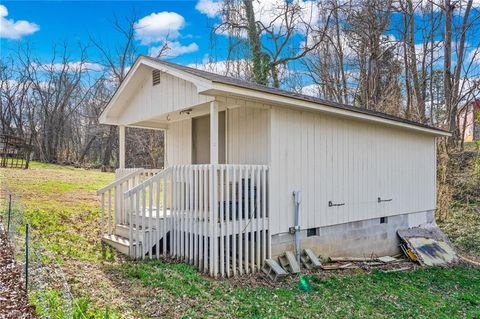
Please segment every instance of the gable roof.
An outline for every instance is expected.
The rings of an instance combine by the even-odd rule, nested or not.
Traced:
[[[360,113],[398,122],[412,125],[437,131],[440,133],[444,133],[451,134],[449,132],[430,125],[410,120],[378,111],[361,108],[351,105],[330,101],[315,97],[302,94],[281,89],[274,88],[248,81],[221,75],[214,73],[177,64],[161,60],[147,56],[141,56],[143,57],[198,77],[214,82],[262,92],[278,95],[314,103],[352,112]]]
[[[307,108],[332,113],[336,113],[342,116],[364,119],[417,130],[426,132],[440,136],[451,136],[450,132],[425,124],[384,113],[326,100],[315,97],[284,90],[270,87],[255,83],[177,64],[161,60],[140,54],[124,80],[117,90],[100,116],[100,122],[107,124],[115,124],[107,121],[107,115],[118,101],[122,91],[127,87],[135,72],[142,64],[152,68],[156,68],[196,84],[199,93],[209,95],[221,95],[222,93],[242,95],[260,99],[297,108]]]

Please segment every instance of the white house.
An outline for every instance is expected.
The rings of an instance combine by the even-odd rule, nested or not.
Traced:
[[[450,135],[445,131],[389,115],[326,101],[141,56],[136,62],[100,117],[101,123],[119,126],[120,162],[116,181],[98,192],[102,197],[102,228],[104,241],[135,258],[150,258],[168,255],[192,264],[213,276],[228,276],[259,270],[266,258],[273,258],[288,250],[295,251],[294,233],[299,236],[301,248],[310,248],[317,254],[327,256],[354,256],[391,254],[398,251],[397,229],[433,222],[436,203],[436,137]],[[157,173],[139,169],[125,168],[125,126],[165,130],[166,138],[165,169]],[[293,191],[300,191],[299,227],[295,227]]]

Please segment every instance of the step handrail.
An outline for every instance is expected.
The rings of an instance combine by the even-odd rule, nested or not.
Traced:
[[[165,175],[170,173],[171,169],[171,167],[169,167],[162,170],[153,176],[147,179],[141,183],[134,187],[124,192],[124,197],[125,199],[142,190],[150,184],[164,177]]]
[[[136,170],[115,181],[108,185],[96,191],[96,195],[100,195],[116,187],[117,186],[133,177],[138,175],[144,171],[144,169],[142,168],[140,168]]]

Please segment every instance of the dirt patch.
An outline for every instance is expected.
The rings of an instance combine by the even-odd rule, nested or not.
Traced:
[[[13,258],[13,249],[9,243],[2,224],[0,224],[0,318],[13,318],[17,319],[30,318],[36,318],[34,306],[28,305],[27,297],[21,275],[21,271]]]

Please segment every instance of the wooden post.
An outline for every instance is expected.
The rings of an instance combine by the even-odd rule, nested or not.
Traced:
[[[119,128],[119,168],[121,169],[125,169],[125,127],[124,125],[120,125]]]
[[[210,163],[213,164],[218,164],[218,108],[218,104],[215,100],[210,103]]]
[[[210,103],[210,165],[210,175],[209,184],[210,182],[209,192],[210,206],[209,204],[210,215],[208,220],[209,222],[209,267],[210,275],[216,277],[218,268],[217,249],[217,212],[217,166],[219,157],[218,146],[218,104],[215,100]]]

